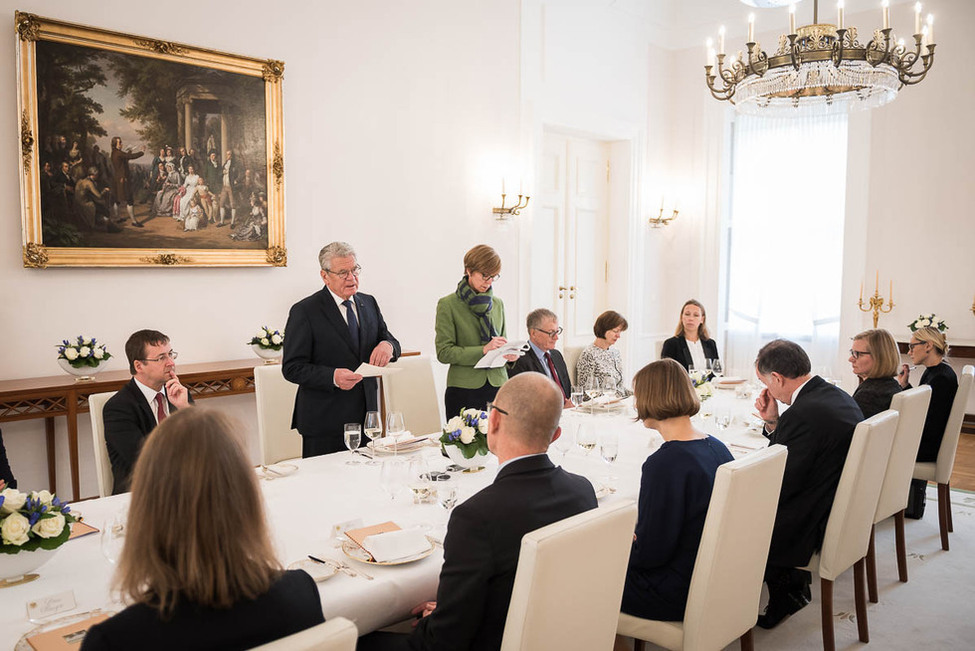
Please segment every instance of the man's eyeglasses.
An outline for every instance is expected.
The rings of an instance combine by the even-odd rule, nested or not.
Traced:
[[[909,352],[910,351],[911,351],[917,346],[923,345],[923,344],[927,342],[913,342],[907,344]]]
[[[849,351],[851,356],[855,359],[859,359],[861,356],[866,355],[871,355],[871,353],[867,351],[860,351],[852,350],[852,349]]]
[[[505,415],[510,415],[509,412],[499,407],[493,402],[489,402],[487,405],[487,411],[489,412],[493,409]]]
[[[174,351],[169,351],[168,353],[164,353],[154,358],[140,360],[146,362],[160,362],[166,360],[167,358],[171,359],[175,361],[178,356],[178,352]]]
[[[328,273],[339,277],[340,279],[345,280],[349,277],[350,274],[358,278],[361,273],[362,269],[361,265],[356,265],[353,269],[340,271],[341,272],[335,272],[328,269],[324,270]]]
[[[552,338],[560,335],[564,332],[562,327],[558,327],[556,330],[550,331],[544,330],[540,328],[533,328],[536,330],[547,335]]]

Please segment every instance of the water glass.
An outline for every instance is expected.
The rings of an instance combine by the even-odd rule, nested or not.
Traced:
[[[600,450],[601,458],[611,466],[618,456],[619,442],[619,437],[617,431],[604,431],[599,438]]]
[[[577,386],[573,386],[571,390],[570,401],[577,407],[581,405],[584,399],[585,393],[582,388]]]
[[[436,490],[438,503],[449,513],[456,504],[458,496],[458,489],[456,483],[452,480],[440,481],[436,483]]]
[[[127,521],[127,507],[116,513],[104,523],[101,538],[101,550],[106,559],[113,564],[116,564],[123,548],[125,540]]]
[[[424,502],[430,497],[431,491],[431,482],[429,466],[425,458],[421,455],[417,455],[412,458],[409,465],[407,486],[412,496],[414,505]]]
[[[396,456],[383,460],[380,471],[380,486],[389,496],[391,500],[395,500],[396,494],[400,492],[406,484],[409,470],[408,464],[402,459]]]
[[[360,445],[361,441],[361,425],[357,423],[346,423],[344,426],[344,441],[347,448],[351,451],[352,458],[344,463],[347,465],[361,465],[356,458],[356,451]]]
[[[588,423],[581,423],[578,428],[576,442],[585,451],[587,456],[596,447],[597,441],[597,437],[592,425]]]
[[[718,431],[724,431],[729,427],[732,421],[732,418],[730,410],[723,408],[715,411],[715,420]]]
[[[578,426],[576,423],[568,422],[561,428],[560,436],[553,442],[552,446],[560,455],[562,462],[564,462],[565,456],[574,444],[575,435],[575,431]]]
[[[719,359],[715,359],[711,360],[709,358],[708,363],[708,369],[712,375],[719,378],[723,376],[723,365]]]

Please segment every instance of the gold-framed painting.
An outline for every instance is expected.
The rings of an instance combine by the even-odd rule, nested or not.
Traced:
[[[287,259],[285,243],[282,84],[284,62],[253,58],[58,21],[18,11],[14,14],[18,43],[18,107],[21,149],[20,180],[23,221],[23,261],[25,268],[163,266],[204,267],[286,266]]]

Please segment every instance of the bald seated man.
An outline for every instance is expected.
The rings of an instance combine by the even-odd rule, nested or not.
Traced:
[[[560,435],[559,421],[563,406],[563,394],[553,381],[538,372],[522,372],[501,386],[489,411],[487,439],[489,447],[501,463],[494,482],[452,510],[444,543],[444,557],[436,601],[418,605],[412,613],[421,618],[410,637],[371,635],[360,640],[360,649],[406,649],[430,651],[496,650],[500,648],[523,536],[527,533],[598,506],[593,488],[588,480],[555,467],[547,455],[548,445]]]

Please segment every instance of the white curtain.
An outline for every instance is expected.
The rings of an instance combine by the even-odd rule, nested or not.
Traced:
[[[737,116],[734,129],[731,207],[731,220],[728,241],[728,278],[727,369],[750,374],[757,351],[764,343],[781,336],[801,344],[810,356],[814,372],[832,374],[831,364],[838,344],[845,199],[847,139],[847,116],[843,115],[782,119],[747,116]]]

